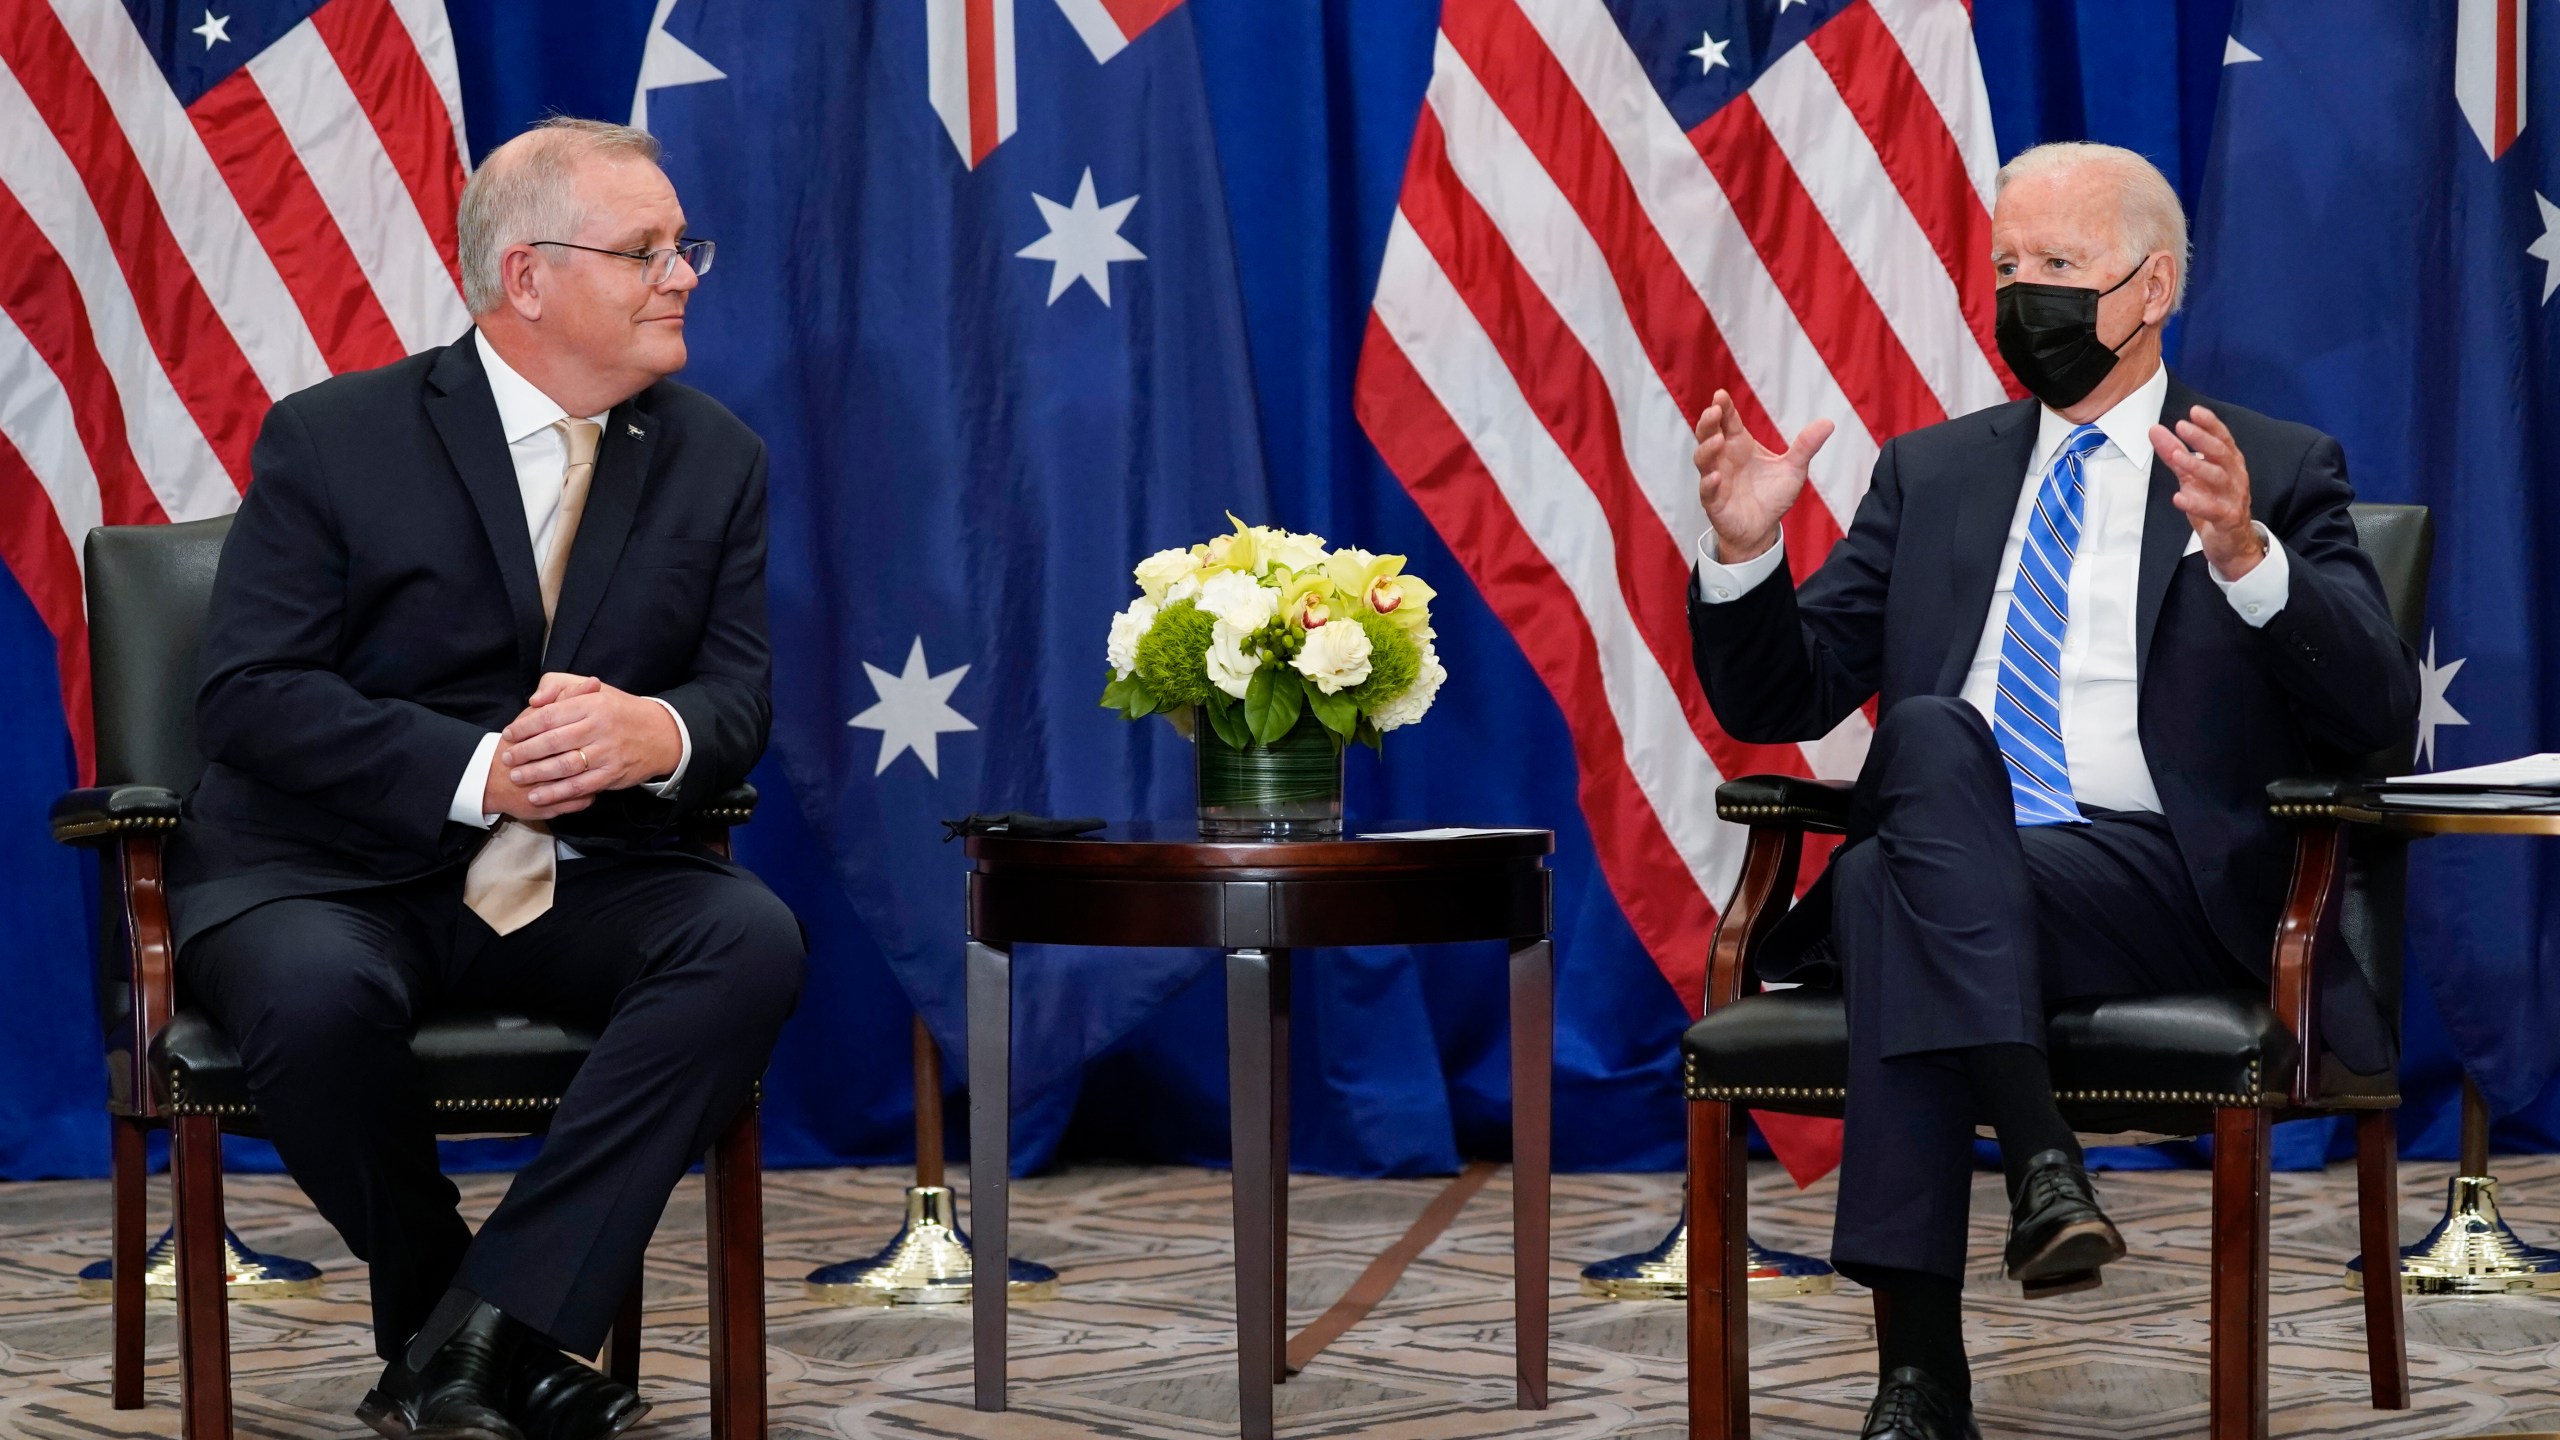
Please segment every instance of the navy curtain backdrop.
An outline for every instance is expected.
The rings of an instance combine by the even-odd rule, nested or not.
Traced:
[[[1576,814],[1568,743],[1555,708],[1353,422],[1348,401],[1358,340],[1431,56],[1436,0],[1193,0],[1183,9],[1198,47],[1231,222],[1273,515],[1260,518],[1411,556],[1414,569],[1443,583],[1443,631],[1471,638],[1422,740],[1438,757],[1432,767],[1377,767],[1356,751],[1351,804],[1372,817],[1394,808],[1546,817],[1560,826],[1558,912],[1565,981],[1558,1162],[1588,1168],[1670,1168],[1680,1153],[1673,1048],[1683,1012],[1607,902]],[[1328,956],[1301,978],[1296,1150],[1303,1167],[1372,1174],[1449,1171],[1462,1156],[1503,1153],[1507,1093],[1500,957],[1488,952],[1416,957],[1394,951]],[[14,586],[0,592],[0,847],[14,941],[0,956],[0,1011],[12,1019],[0,1056],[0,1178],[103,1174],[98,1052],[88,990],[95,871],[47,841],[40,816],[72,774],[45,631]],[[2233,0],[1975,0],[1976,28],[2003,154],[2044,139],[2097,137],[2152,155],[2195,204],[2204,180]],[[883,1163],[912,1155],[907,1044],[910,1008],[770,762],[756,778],[774,800],[741,837],[741,853],[805,919],[814,943],[810,985],[766,1087],[772,1164]],[[1220,985],[1213,970],[1146,1017],[1033,1108],[1031,1151],[1222,1163],[1226,1152]],[[548,110],[620,119],[629,112],[653,0],[449,0],[475,156]],[[2452,1154],[2452,1052],[2421,986],[2412,986],[2406,1149],[2417,1155]],[[2560,1144],[2560,1087],[2506,1117],[2500,1143],[2541,1150]],[[1446,758],[1497,732],[1509,753],[1481,755],[1480,777]],[[725,267],[712,286],[755,285],[756,275]],[[723,216],[703,229],[723,236],[755,217]],[[2315,1134],[2295,1143],[2296,1160],[2324,1148]]]

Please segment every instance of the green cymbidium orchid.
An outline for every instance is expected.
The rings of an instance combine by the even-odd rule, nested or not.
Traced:
[[[1359,550],[1337,551],[1328,561],[1326,573],[1338,592],[1417,635],[1429,627],[1429,607],[1437,592],[1432,585],[1402,573],[1407,558],[1400,555],[1375,555]]]

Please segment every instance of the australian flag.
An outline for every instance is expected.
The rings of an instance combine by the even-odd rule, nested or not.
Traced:
[[[690,0],[665,19],[690,68],[725,81],[657,90],[647,110],[695,232],[720,241],[719,287],[697,295],[686,379],[726,399],[770,445],[774,755],[853,904],[857,944],[875,946],[956,1063],[962,1042],[963,862],[936,822],[974,810],[1124,817],[1188,813],[1191,749],[1159,721],[1133,725],[1098,705],[1108,618],[1134,595],[1131,564],[1155,550],[1227,531],[1226,511],[1262,521],[1268,509],[1229,231],[1190,16],[1177,0]],[[1041,1115],[1044,1090],[1071,1103],[1066,1077],[1195,973],[1205,954],[1042,951],[1017,969],[1015,1070],[1025,1167],[1043,1164],[1062,1117]],[[834,1003],[816,967],[803,1011]]]
[[[2203,390],[2337,434],[2362,497],[2432,506],[2437,535],[2423,673],[2420,760],[2439,769],[2560,748],[2560,612],[2552,559],[2560,549],[2560,128],[2560,14],[2528,0],[2337,0],[2318,6],[2242,3],[2227,51],[2217,137],[2202,203],[2183,369]],[[2512,839],[2434,840],[2413,850],[2408,941],[2410,1020],[2404,1091],[2441,1084],[2447,1038],[2496,1113],[2554,1109],[2547,1094],[2560,1054],[2560,846]]]

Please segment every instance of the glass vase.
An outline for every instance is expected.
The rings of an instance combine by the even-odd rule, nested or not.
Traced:
[[[1343,753],[1319,720],[1309,710],[1292,729],[1272,744],[1253,743],[1240,749],[1228,744],[1203,715],[1196,724],[1196,767],[1200,838],[1215,841],[1282,841],[1338,838],[1342,834]]]

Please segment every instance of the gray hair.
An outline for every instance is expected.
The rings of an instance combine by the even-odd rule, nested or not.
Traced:
[[[587,218],[573,188],[576,166],[590,157],[658,162],[662,147],[649,133],[629,126],[556,115],[543,120],[493,151],[469,179],[459,202],[458,237],[464,296],[469,313],[477,318],[505,303],[498,258],[512,245],[575,237]]]
[[[2182,307],[2190,255],[2187,220],[2174,187],[2151,161],[2131,149],[2091,142],[2052,142],[2032,147],[2016,156],[1996,173],[1995,196],[2014,181],[2065,170],[2088,168],[2111,178],[2118,205],[2117,226],[2121,258],[2130,265],[2157,251],[2173,255],[2177,266],[2169,305],[2172,314]]]

